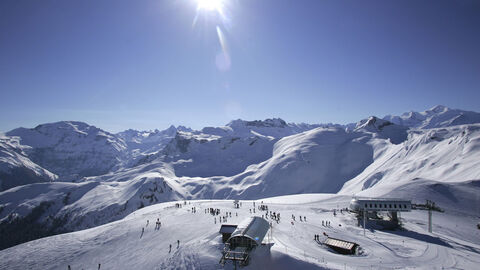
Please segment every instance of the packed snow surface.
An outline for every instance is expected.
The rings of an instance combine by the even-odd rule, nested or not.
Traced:
[[[278,224],[269,217],[267,221],[272,222],[272,229],[263,240],[263,244],[253,251],[249,265],[243,269],[428,269],[475,269],[480,263],[480,231],[474,228],[475,220],[472,216],[434,212],[433,234],[426,231],[427,212],[417,211],[402,214],[403,230],[390,231],[367,230],[364,237],[362,228],[358,226],[353,214],[338,209],[347,207],[351,197],[338,195],[307,194],[263,199],[253,201],[241,200],[242,206],[238,209],[234,208],[233,200],[181,201],[163,203],[141,209],[118,221],[90,229],[50,237],[19,245],[0,252],[0,269],[67,269],[68,264],[73,269],[96,269],[100,263],[102,269],[221,269],[219,262],[223,246],[219,232],[221,224],[219,218],[231,212],[225,223],[236,224],[253,215],[265,217],[266,212],[258,210],[259,204],[267,204],[269,211],[282,214]],[[320,244],[325,237],[323,232],[332,237],[354,242],[360,244],[360,252],[356,255],[341,255]],[[207,208],[220,208],[220,216],[214,216],[205,212]],[[161,229],[155,230],[157,217],[161,222]],[[320,234],[320,241],[314,241],[314,234]],[[233,269],[233,264],[227,263],[224,269]],[[327,221],[331,223],[327,226],[321,223]],[[333,215],[333,209],[337,209],[337,215]],[[183,206],[176,207],[176,202]],[[249,211],[255,208],[255,213]]]

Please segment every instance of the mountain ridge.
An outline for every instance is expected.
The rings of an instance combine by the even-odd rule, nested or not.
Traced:
[[[3,139],[17,142],[17,148],[2,148],[9,157],[17,150],[21,156],[12,155],[17,159],[29,159],[34,170],[45,170],[35,162],[44,163],[35,152],[55,154],[48,165],[52,170],[50,178],[32,180],[42,183],[13,186],[0,193],[0,229],[30,219],[31,213],[43,213],[34,219],[34,224],[48,233],[58,233],[93,227],[122,218],[139,208],[161,202],[186,199],[248,199],[314,192],[340,193],[348,196],[380,194],[395,196],[395,190],[406,190],[415,183],[419,199],[429,193],[419,191],[430,189],[437,183],[451,190],[456,190],[455,185],[480,178],[475,169],[480,165],[477,160],[480,153],[479,124],[453,125],[463,113],[438,106],[430,110],[441,118],[427,118],[423,124],[437,123],[446,127],[422,128],[402,126],[374,116],[361,120],[352,128],[346,125],[326,124],[313,125],[288,123],[280,118],[254,121],[235,120],[223,127],[205,127],[201,131],[172,126],[163,131],[156,130],[147,132],[128,130],[118,134],[112,134],[85,123],[69,121],[40,125],[32,129],[15,129]],[[97,173],[68,178],[68,173],[56,169],[55,161],[72,157],[71,172],[78,173],[83,167],[100,166]],[[18,160],[2,159],[0,155],[0,165],[10,166]],[[7,173],[0,178],[16,179]],[[414,180],[418,178],[434,182]]]

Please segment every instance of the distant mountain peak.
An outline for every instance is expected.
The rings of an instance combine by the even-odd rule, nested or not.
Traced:
[[[272,127],[283,128],[287,126],[287,122],[280,118],[267,118],[269,119],[261,120],[257,120],[249,121],[240,119],[234,120],[227,124],[227,126],[232,127],[240,126],[259,127]]]
[[[370,116],[369,118],[359,121],[356,126],[355,129],[369,128],[373,128],[376,130],[380,131],[385,127],[394,124],[389,121],[381,119],[375,116]]]
[[[443,105],[437,105],[433,107],[428,110],[428,111],[432,111],[436,113],[441,113],[449,110],[451,109]]]
[[[401,125],[412,128],[419,128],[424,129],[444,127],[467,124],[480,123],[480,113],[449,108],[449,107],[442,105],[437,105],[423,112],[415,112],[413,111],[404,113],[399,116],[386,115],[383,119],[398,125]]]

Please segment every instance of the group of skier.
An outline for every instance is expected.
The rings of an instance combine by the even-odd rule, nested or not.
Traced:
[[[205,208],[205,213],[209,213],[215,216],[215,215],[219,215],[220,213],[220,209],[216,208],[207,208],[206,210]]]
[[[169,244],[169,253],[171,253],[172,245],[173,244]],[[177,240],[177,250],[179,248],[180,240]]]
[[[307,221],[306,216],[303,216],[303,220],[301,215],[300,214],[299,218],[300,222],[306,222]],[[296,221],[296,219],[295,215],[292,214],[292,220],[295,221]]]
[[[262,215],[262,218],[268,219],[269,218],[277,222],[278,224],[280,221],[280,213],[278,213],[270,211],[267,210],[265,215]],[[268,209],[267,207],[266,209]]]
[[[320,235],[319,234],[315,234],[314,236],[314,240],[318,242],[320,241],[320,237],[319,239]],[[323,231],[323,235],[326,237],[328,237],[328,234],[324,232]]]

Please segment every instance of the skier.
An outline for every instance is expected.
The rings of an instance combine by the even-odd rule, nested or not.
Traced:
[[[177,242],[177,248],[179,248],[180,241],[178,239]]]
[[[172,245],[170,243],[169,248],[169,253],[171,253],[171,251]]]
[[[300,222],[302,222],[302,216],[300,216]]]
[[[146,224],[146,228],[149,224],[149,220],[147,220]]]

